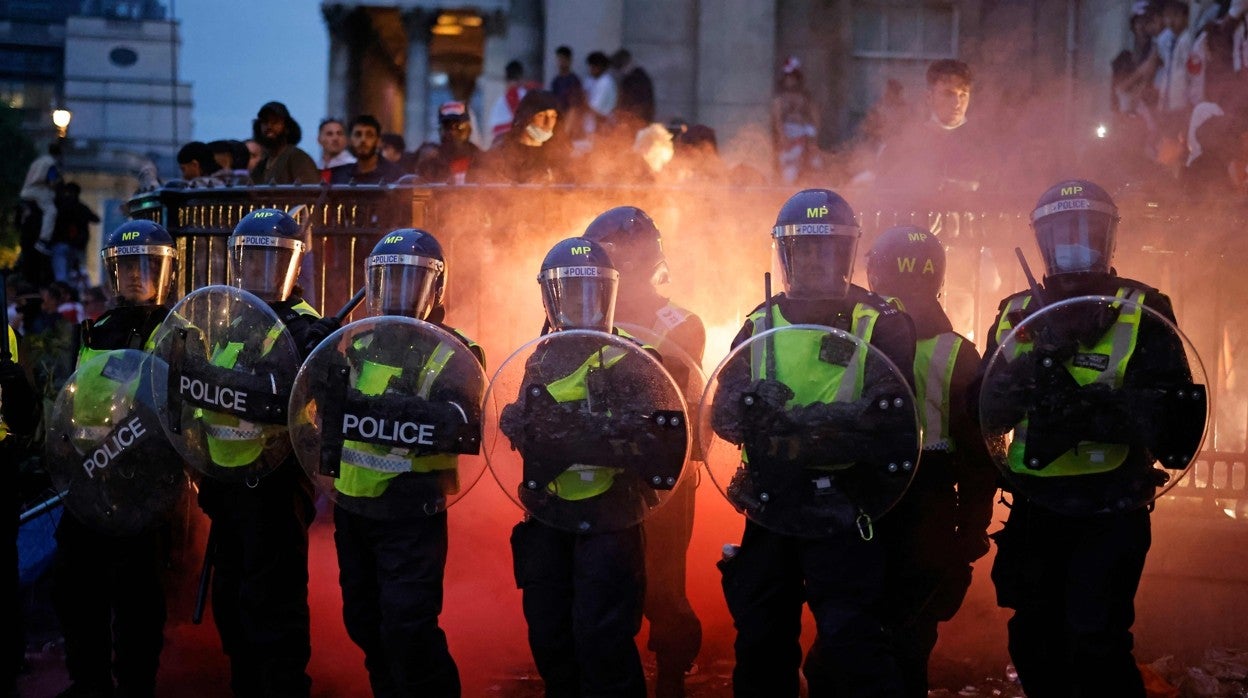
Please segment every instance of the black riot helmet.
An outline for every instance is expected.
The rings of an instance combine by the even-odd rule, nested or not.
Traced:
[[[538,277],[548,321],[553,330],[586,329],[610,332],[612,328],[619,274],[606,251],[596,242],[583,238],[570,238],[559,242],[550,250],[543,261]]]
[[[661,236],[652,219],[641,209],[631,206],[621,206],[605,211],[592,221],[583,234],[584,238],[599,243],[605,249],[621,275],[624,284],[630,286],[642,283],[655,286],[665,283],[669,280],[669,273],[662,247]]]
[[[1064,274],[1094,272],[1107,273],[1111,270],[1116,241],[1116,232],[1119,219],[1118,209],[1107,192],[1092,182],[1081,180],[1067,180],[1054,185],[1041,196],[1031,217],[1032,225],[1040,252],[1043,256],[1047,278]]]
[[[106,269],[113,292],[121,305],[137,306],[146,305],[163,305],[170,298],[176,278],[178,255],[172,236],[163,226],[148,220],[133,220],[122,224],[106,237],[101,247],[101,259]]]
[[[385,235],[377,244],[366,260],[366,288],[369,311],[377,315],[399,315],[425,320],[434,308],[441,305],[445,290],[446,271],[442,247],[431,233],[417,229],[405,228],[395,230]]]
[[[291,216],[281,210],[265,208],[253,211],[242,218],[227,241],[229,260],[228,274],[230,285],[248,291],[269,302],[285,301],[290,295],[298,275],[304,248],[300,227]]]
[[[871,290],[878,294],[900,298],[905,302],[909,300],[935,300],[941,295],[945,278],[946,258],[944,246],[931,231],[921,227],[905,225],[893,227],[885,231],[876,239],[867,255],[867,275]]]
[[[827,189],[806,189],[792,196],[781,208],[772,233],[775,258],[786,295],[798,299],[825,299],[844,298],[848,292],[861,230],[856,222],[853,210],[841,196]]]

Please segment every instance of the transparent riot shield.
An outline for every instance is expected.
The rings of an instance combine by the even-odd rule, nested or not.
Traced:
[[[136,534],[173,510],[187,484],[182,459],[165,437],[157,417],[149,381],[165,379],[167,368],[163,361],[148,354],[130,349],[97,353],[81,363],[60,392],[52,409],[45,447],[46,469],[69,510],[91,529],[110,535]]]
[[[673,380],[683,396],[689,416],[696,418],[700,401],[706,386],[706,376],[699,362],[675,342],[649,328],[617,321],[616,326],[619,330],[626,332],[639,342],[657,349],[663,366]],[[691,445],[690,460],[701,462],[701,449],[697,442],[696,424],[691,430],[693,441]]]
[[[286,429],[289,392],[301,362],[299,352],[284,324],[266,302],[245,291],[228,286],[210,286],[196,290],[179,301],[158,330],[156,353],[169,364],[167,381],[153,381],[159,417],[169,439],[191,466],[208,476],[228,482],[254,483],[278,467],[291,451]]]
[[[855,529],[865,538],[873,536],[872,525],[901,499],[918,468],[922,433],[914,397],[903,373],[879,350],[850,333],[820,325],[792,325],[762,332],[735,348],[713,372],[701,405],[698,440],[706,449],[706,466],[714,482],[732,505],[756,523],[782,534],[815,538]]]
[[[466,495],[483,473],[486,464],[480,454],[482,402],[487,382],[480,362],[464,340],[435,325],[409,318],[388,316],[359,320],[340,329],[319,345],[300,369],[290,397],[290,437],[300,463],[317,486],[343,508],[370,518],[390,520],[434,515]]]
[[[620,530],[638,524],[666,500],[688,471],[690,440],[686,406],[678,387],[650,350],[635,341],[600,332],[572,330],[545,335],[521,347],[502,364],[491,381],[485,400],[487,463],[507,495],[533,517],[559,529],[580,533]]]
[[[1173,323],[1152,309],[1131,300],[1088,295],[1053,304],[1017,321],[988,361],[980,396],[980,419],[983,433],[996,463],[1014,493],[1058,513],[1075,516],[1128,511],[1145,506],[1169,489],[1184,475],[1200,451],[1208,421],[1209,404],[1204,367],[1189,340]]]

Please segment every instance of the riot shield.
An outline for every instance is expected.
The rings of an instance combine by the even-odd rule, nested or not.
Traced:
[[[646,345],[657,348],[662,365],[672,378],[684,398],[689,416],[698,415],[698,407],[706,385],[706,376],[700,364],[692,356],[673,341],[649,328],[617,321],[616,327]],[[696,428],[691,429],[693,440],[691,445],[690,460],[701,462],[701,449],[697,441]]]
[[[162,360],[136,350],[118,350],[96,353],[82,362],[59,393],[51,413],[45,448],[46,469],[69,510],[91,529],[107,534],[122,536],[136,534],[170,512],[181,496],[186,480],[182,459],[165,437],[155,411],[149,380],[164,380],[168,369]]]
[[[296,378],[290,401],[290,435],[297,457],[310,478],[341,507],[369,518],[391,520],[431,515],[441,512],[467,493],[484,472],[485,462],[480,455],[481,405],[487,382],[482,366],[464,341],[447,331],[429,323],[405,317],[387,316],[355,321],[329,336],[307,359]]]
[[[169,364],[167,381],[152,381],[160,420],[169,439],[192,467],[211,477],[224,481],[253,483],[278,467],[291,451],[286,427],[289,391],[300,364],[300,353],[285,326],[268,304],[246,291],[226,286],[210,286],[196,290],[179,301],[159,328],[156,353]]]
[[[764,527],[782,534],[814,538],[856,529],[865,539],[873,536],[872,523],[900,501],[917,469],[922,448],[920,424],[914,396],[903,373],[879,350],[850,333],[820,325],[792,325],[762,332],[735,348],[713,372],[701,405],[698,440],[706,447],[706,466],[717,487],[737,510]]]
[[[621,530],[639,523],[663,503],[689,470],[690,434],[685,403],[676,384],[648,348],[620,336],[584,330],[570,330],[545,335],[521,347],[502,364],[491,381],[485,400],[486,456],[489,467],[506,493],[530,515],[558,529],[581,533]]]
[[[1011,491],[1043,507],[1071,516],[1128,511],[1147,505],[1179,481],[1199,453],[1208,421],[1209,407],[1206,379],[1201,361],[1190,341],[1174,324],[1154,310],[1129,299],[1087,295],[1055,303],[1015,322],[987,364],[980,396],[980,419],[984,437]]]

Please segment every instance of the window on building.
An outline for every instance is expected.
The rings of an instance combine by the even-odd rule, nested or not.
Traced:
[[[949,3],[901,4],[894,2],[864,0],[856,3],[853,12],[853,44],[855,56],[865,58],[934,59],[955,57],[957,52],[958,26],[958,15],[956,7]]]

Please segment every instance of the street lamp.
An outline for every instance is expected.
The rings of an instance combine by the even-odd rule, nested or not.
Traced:
[[[59,108],[52,111],[52,120],[58,131],[58,138],[65,138],[67,134],[67,130],[72,118],[72,113],[68,110]]]

